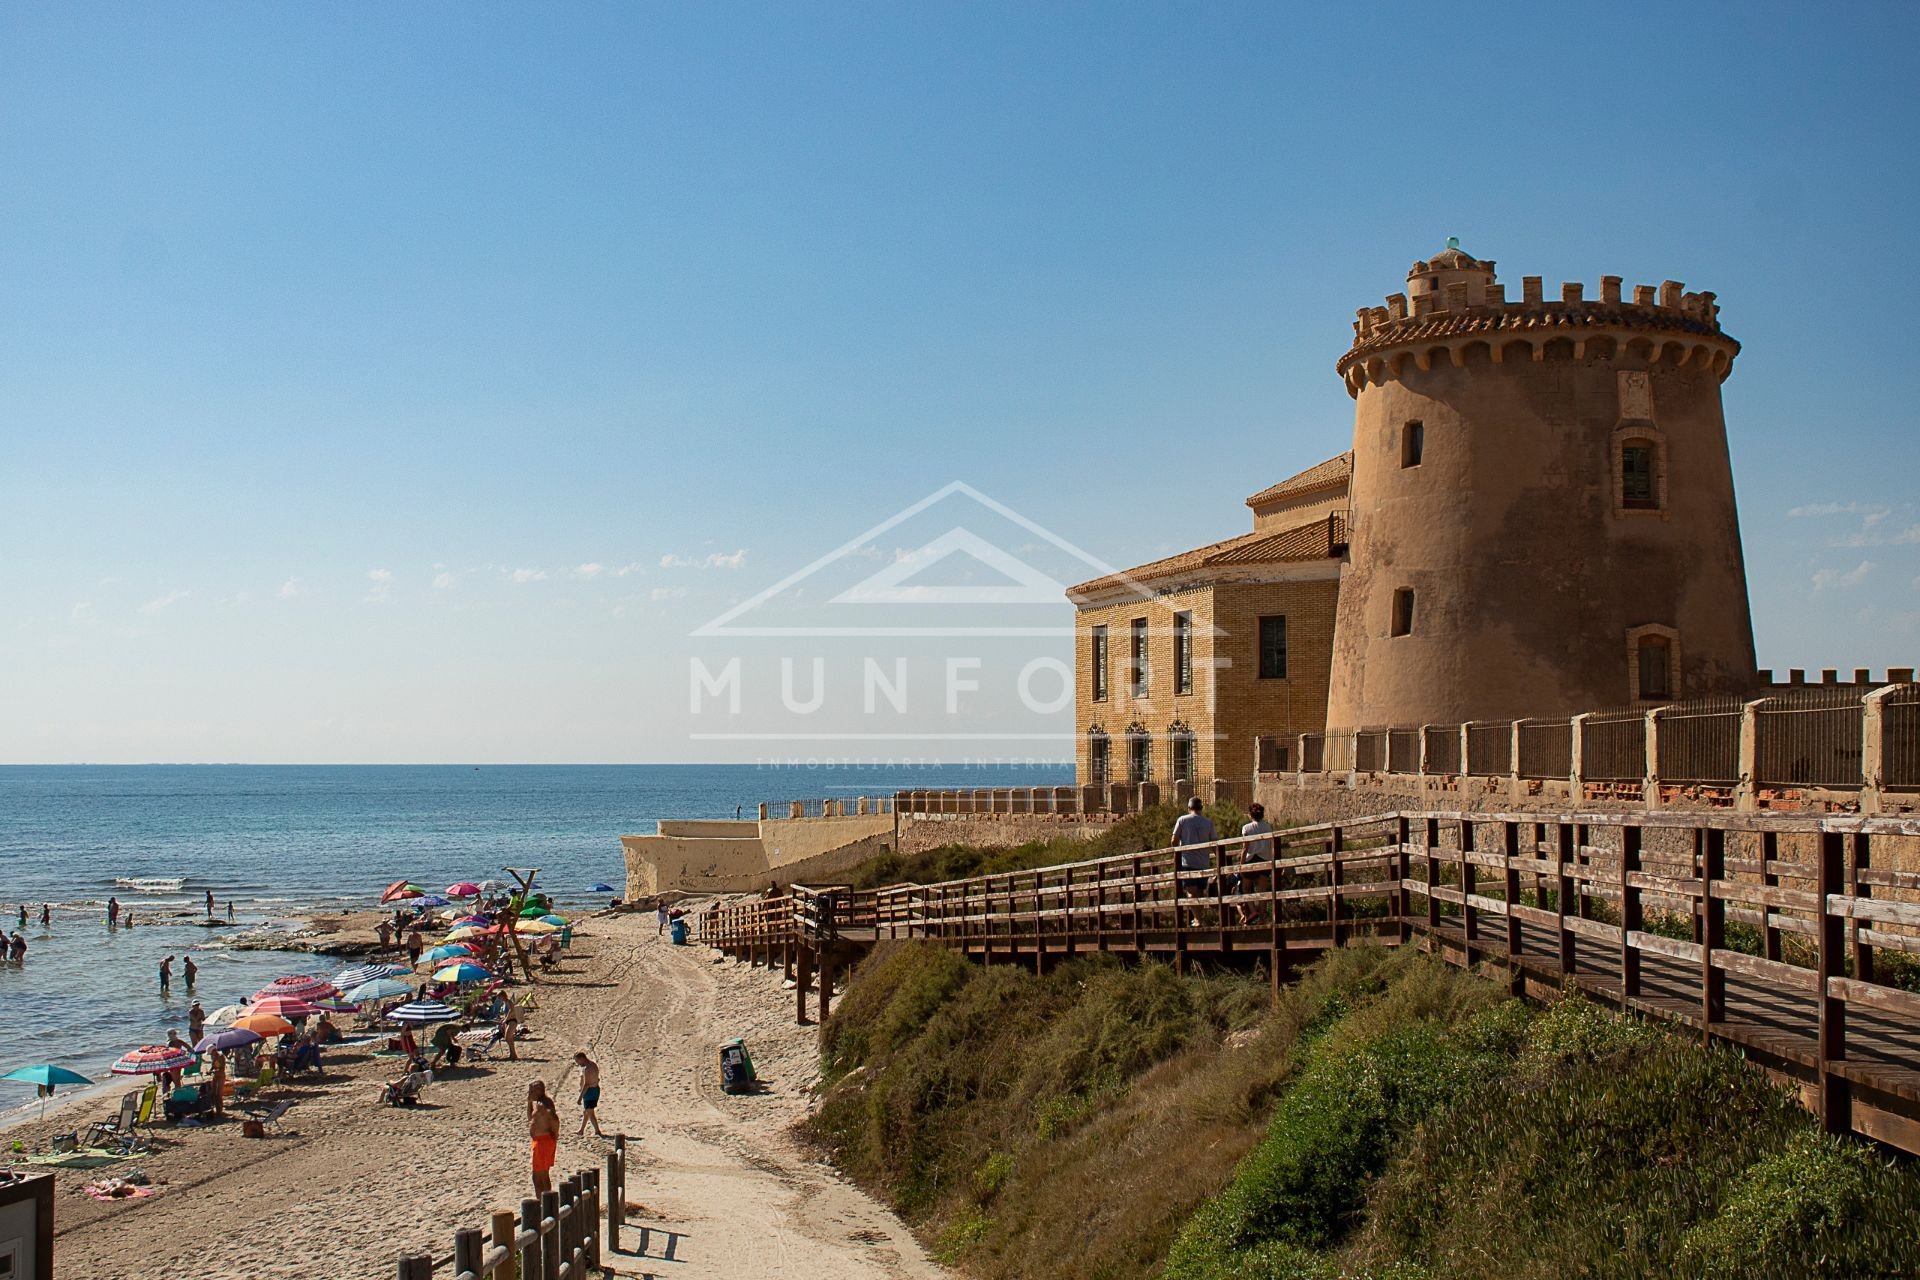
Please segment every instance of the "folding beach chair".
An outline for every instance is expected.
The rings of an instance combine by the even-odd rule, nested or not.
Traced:
[[[94,1122],[87,1131],[84,1141],[85,1147],[129,1153],[141,1140],[135,1127],[144,1090],[136,1089],[124,1095],[117,1115],[113,1120]]]

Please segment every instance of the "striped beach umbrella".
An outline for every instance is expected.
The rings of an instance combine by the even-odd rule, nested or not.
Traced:
[[[248,1008],[249,1015],[271,1015],[287,1019],[309,1017],[321,1012],[321,1007],[308,1000],[285,996],[269,995],[256,1000]]]
[[[432,977],[435,982],[469,983],[489,981],[494,977],[493,972],[484,966],[468,961],[459,961],[445,966],[434,972]]]
[[[354,988],[347,993],[348,998],[362,1005],[373,1002],[412,994],[413,989],[412,985],[394,978],[380,978]]]
[[[356,1003],[341,997],[331,997],[310,1002],[317,1008],[328,1013],[356,1013],[360,1011],[360,1006]]]
[[[164,1045],[148,1045],[133,1050],[124,1055],[111,1066],[112,1073],[126,1075],[153,1074],[182,1070],[195,1062],[194,1054],[187,1049]]]
[[[424,1000],[408,1003],[389,1011],[385,1016],[389,1020],[405,1022],[427,1023],[458,1020],[463,1016],[459,1011],[439,1001]]]
[[[359,986],[379,979],[405,975],[408,971],[407,967],[389,963],[376,963],[349,968],[333,976],[332,985],[344,994]]]
[[[325,979],[316,976],[300,974],[284,976],[276,979],[256,993],[256,1000],[279,996],[306,1000],[340,995],[339,989]]]

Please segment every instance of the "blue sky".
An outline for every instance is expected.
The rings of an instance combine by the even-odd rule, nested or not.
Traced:
[[[1352,406],[1332,370],[1358,306],[1375,303],[1451,234],[1507,278],[1675,280],[1719,293],[1724,324],[1745,346],[1725,393],[1762,665],[1876,667],[1920,662],[1920,510],[1912,491],[1917,362],[1882,320],[1912,287],[1916,10],[1679,5],[1648,16],[1546,6],[1380,6],[1288,12],[1280,6],[462,6],[9,6],[0,10],[0,751],[0,760],[657,760],[721,756],[687,742],[689,631],[949,481],[963,480],[1109,562],[1125,565],[1244,529],[1246,493],[1346,447]]]

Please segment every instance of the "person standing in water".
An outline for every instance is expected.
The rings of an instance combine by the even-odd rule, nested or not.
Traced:
[[[173,955],[168,955],[161,963],[158,970],[160,992],[164,996],[170,994],[170,988],[172,973]]]
[[[183,966],[183,974],[187,993],[192,994],[194,990],[198,967],[190,955],[184,957]]]
[[[50,928],[51,919],[50,904],[43,903],[40,915],[40,922],[43,930]]]
[[[213,916],[215,907],[214,896],[209,888],[205,894],[205,907],[206,913],[209,917]]]
[[[110,928],[114,927],[118,922],[120,911],[120,905],[115,897],[110,897],[107,904],[107,921]]]

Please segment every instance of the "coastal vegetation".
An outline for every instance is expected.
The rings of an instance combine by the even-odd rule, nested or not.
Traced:
[[[879,946],[857,971],[823,1032],[825,1095],[810,1127],[846,1171],[890,1201],[949,1262],[971,1276],[1227,1280],[1596,1276],[1852,1276],[1920,1274],[1920,1175],[1908,1162],[1825,1136],[1789,1094],[1729,1050],[1708,1048],[1574,997],[1544,1009],[1509,998],[1503,986],[1410,951],[1358,945],[1326,955],[1273,1003],[1263,974],[1190,974],[1095,955],[1037,974],[1016,966],[980,967],[928,943]]]

